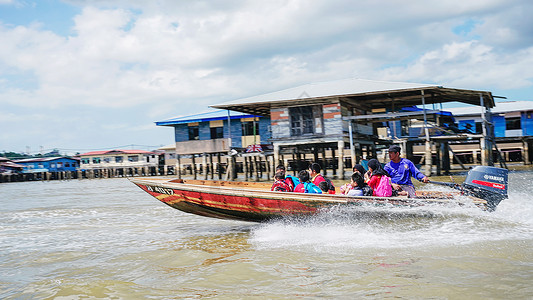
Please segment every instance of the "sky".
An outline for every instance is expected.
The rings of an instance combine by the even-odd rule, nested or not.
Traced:
[[[505,0],[415,0],[409,1],[287,0],[257,1],[235,0],[161,0],[155,1],[133,0],[68,0],[62,1],[0,0],[0,152],[45,153],[55,148],[66,155],[96,150],[133,149],[151,150],[174,143],[173,127],[156,126],[155,122],[177,116],[190,115],[206,111],[210,105],[276,91],[304,84],[350,78],[436,84],[446,87],[488,91],[509,101],[533,101],[533,0]]]

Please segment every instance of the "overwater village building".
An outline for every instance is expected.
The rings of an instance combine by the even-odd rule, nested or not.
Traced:
[[[408,155],[412,155],[414,146],[421,144],[425,148],[424,161],[429,174],[434,160],[438,163],[437,172],[442,167],[449,169],[448,149],[450,141],[466,139],[466,135],[453,130],[453,117],[441,109],[442,103],[457,102],[483,108],[481,118],[485,120],[483,134],[475,137],[479,144],[483,164],[492,164],[493,137],[490,119],[490,110],[496,105],[491,92],[448,88],[439,85],[365,80],[359,79],[342,80],[309,84],[276,92],[227,102],[210,106],[223,111],[200,115],[183,117],[156,122],[157,126],[175,126],[176,154],[189,154],[194,159],[202,157],[205,166],[212,153],[231,155],[233,151],[257,144],[271,144],[273,151],[265,157],[271,157],[267,164],[271,170],[280,162],[294,169],[302,169],[308,160],[319,161],[326,169],[330,169],[342,179],[345,166],[349,166],[363,158],[376,157],[379,150],[384,149],[392,143],[399,143]],[[243,123],[255,121],[255,142],[250,142],[250,131],[245,131]],[[443,150],[433,158],[434,149]]]
[[[17,164],[10,159],[4,157],[0,157],[0,175],[3,174],[12,174],[21,173],[23,170],[25,166],[20,164]]]
[[[61,156],[59,157],[53,157],[31,158],[15,160],[13,162],[19,165],[23,165],[24,167],[22,171],[24,173],[56,172],[76,171],[80,164],[79,159],[65,156]]]
[[[492,164],[492,148],[493,139],[490,123],[490,109],[495,106],[494,98],[490,92],[449,88],[440,85],[366,80],[358,79],[347,79],[335,81],[308,84],[276,92],[232,101],[211,106],[217,108],[270,117],[271,123],[274,162],[283,162],[282,155],[290,153],[298,157],[310,153],[315,161],[322,161],[324,166],[332,166],[333,172],[343,177],[345,164],[357,162],[361,157],[376,156],[377,150],[386,148],[391,143],[400,143],[408,155],[412,153],[412,147],[417,143],[423,143],[426,150],[425,157],[426,172],[431,173],[432,159],[432,148],[448,149],[449,140],[463,138],[452,133],[442,139],[445,131],[430,130],[429,121],[433,122],[438,128],[445,127],[450,118],[442,114],[440,109],[434,109],[443,103],[456,102],[483,107],[485,123],[484,135],[480,137],[482,159],[484,164]],[[391,131],[390,124],[410,122],[413,120],[422,122],[422,136],[410,136],[400,139],[383,139],[379,133]],[[437,160],[449,170],[448,155],[441,155]],[[331,151],[332,164],[326,160],[325,150]],[[402,126],[398,126],[393,132],[401,131]],[[349,149],[349,161],[344,151]]]
[[[497,148],[505,161],[522,161],[526,164],[530,164],[533,157],[531,145],[533,141],[533,101],[507,101],[505,102],[498,102],[492,110],[492,123],[494,127],[494,135]],[[446,109],[452,113],[458,125],[458,129],[472,135],[482,135],[482,115],[479,107],[458,107]],[[476,163],[480,161],[479,150],[476,144],[470,140],[467,140],[451,146],[454,152],[461,156],[465,162]]]
[[[89,171],[90,175],[86,177],[91,177],[95,176],[95,172],[100,173],[104,172],[103,177],[125,176],[144,175],[155,173],[167,173],[166,169],[160,172],[159,168],[164,166],[164,162],[160,157],[159,153],[153,151],[137,150],[128,150],[114,149],[116,150],[100,151],[93,151],[77,155],[80,157],[80,167],[81,171]]]
[[[189,172],[196,178],[198,172],[204,173],[205,178],[209,173],[213,179],[215,173],[220,178],[229,164],[233,164],[242,172],[248,175],[249,160],[254,156],[257,165],[258,157],[262,163],[255,169],[265,169],[267,156],[257,150],[269,147],[269,141],[271,137],[270,117],[224,110],[211,110],[195,115],[174,117],[166,120],[155,122],[159,126],[169,126],[174,128],[175,140],[176,165],[179,173]],[[242,154],[240,161],[235,159],[229,161],[224,157],[232,151]],[[248,150],[249,154],[242,156]]]

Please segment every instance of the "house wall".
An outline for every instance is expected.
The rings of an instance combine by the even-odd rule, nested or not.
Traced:
[[[228,129],[228,121],[226,118],[226,120],[198,122],[199,130],[199,141],[189,141],[188,124],[180,124],[174,125],[175,136],[175,140],[177,144],[176,149],[184,150],[184,148],[194,148],[194,153],[204,152],[203,150],[210,152],[219,152],[228,151],[228,145],[224,144],[227,139],[231,137],[231,148],[240,148],[244,147],[242,140],[242,119],[231,119],[230,124],[231,136]],[[257,132],[257,142],[263,144],[268,143],[271,137],[270,122],[270,118],[264,117],[260,117],[258,122],[259,132]],[[211,124],[216,124],[222,124],[224,128],[223,133],[223,139],[216,139],[222,141],[216,141],[211,139]],[[199,149],[204,146],[208,146],[208,149]],[[189,153],[193,150],[190,149],[185,152]]]
[[[209,122],[200,122],[199,125],[199,139],[202,140],[206,140],[211,139],[211,135],[210,124]]]
[[[521,129],[513,130],[506,130],[506,121],[504,115],[492,115],[492,122],[494,126],[494,131],[495,137],[505,137],[526,136],[533,135],[533,115],[528,112],[522,112],[520,116],[521,116]],[[458,123],[458,129],[466,129],[466,124],[470,124],[475,129],[475,123],[482,120],[478,117],[463,117],[457,116],[459,117],[455,117]]]
[[[231,125],[231,147],[234,148],[241,148],[242,146],[242,138],[241,140],[242,134],[242,127],[241,120],[239,119],[232,119],[230,123]],[[226,128],[225,133],[225,138],[228,130]],[[224,123],[227,124],[227,121]]]
[[[24,171],[29,171],[39,169],[48,169],[49,173],[50,172],[76,171],[79,166],[79,162],[74,159],[62,158],[60,159],[40,161],[22,162],[17,162],[17,163],[25,166]],[[66,166],[68,163],[68,167]]]
[[[81,168],[84,169],[105,168],[112,167],[130,167],[153,166],[158,166],[158,156],[154,154],[139,154],[117,153],[112,153],[110,154],[81,156]],[[130,161],[129,157],[137,156],[138,161]],[[93,162],[93,158],[99,158],[101,162],[97,163]],[[116,157],[122,157],[122,162],[116,162]],[[88,159],[88,164],[83,162]],[[107,158],[110,162],[105,162]]]
[[[46,162],[48,165],[48,169],[53,172],[54,171],[76,171],[79,165],[78,161],[77,160],[69,159],[63,158],[65,159],[60,159],[52,161]],[[69,167],[66,166],[67,162],[69,165]]]
[[[176,124],[178,125],[174,125],[175,133],[175,141],[178,142],[188,141],[189,140],[188,135],[188,125],[186,124]]]
[[[323,134],[332,135],[341,135],[344,131],[344,126],[347,132],[348,130],[347,125],[343,126],[341,107],[340,103],[335,103],[331,104],[325,104],[322,106],[323,112],[323,117],[324,129]],[[322,128],[317,128],[318,130]]]
[[[269,118],[264,117],[259,119],[259,132],[260,136],[261,144],[267,144],[272,137],[271,128],[271,122],[270,118]]]
[[[343,109],[340,103],[329,103],[331,104],[313,105],[314,129],[314,135],[312,136],[319,137],[333,135],[341,135],[345,132],[348,132],[348,122],[342,121]],[[270,138],[275,139],[284,139],[291,138],[291,130],[289,107],[279,107],[271,109],[270,120]],[[348,111],[344,107],[344,114],[348,114]],[[305,135],[300,138],[307,138],[311,135]],[[292,137],[293,138],[298,139],[298,137]]]
[[[524,136],[529,136],[533,135],[533,112],[522,112],[521,115],[521,124]]]
[[[288,108],[286,106],[281,108],[275,108],[271,109],[271,118],[272,138],[277,139],[290,137],[290,125]]]
[[[506,137],[506,126],[505,117],[503,116],[492,115],[492,122],[494,125],[494,136],[497,137]]]

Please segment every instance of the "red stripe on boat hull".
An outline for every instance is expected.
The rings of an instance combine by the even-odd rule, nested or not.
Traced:
[[[261,221],[285,215],[310,214],[316,213],[317,207],[305,205],[299,201],[287,200],[277,200],[262,198],[205,193],[166,188],[161,188],[138,184],[139,187],[162,202],[172,207],[182,211],[204,216],[221,218],[254,221]]]

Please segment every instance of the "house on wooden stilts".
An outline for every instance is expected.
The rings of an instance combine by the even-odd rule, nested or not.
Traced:
[[[344,179],[344,170],[347,165],[351,166],[362,158],[376,157],[378,150],[384,149],[392,143],[403,144],[404,154],[412,155],[412,146],[417,143],[424,143],[426,172],[429,176],[432,172],[432,153],[434,148],[443,149],[443,153],[448,153],[448,138],[436,137],[430,128],[428,119],[433,118],[440,127],[445,119],[440,117],[440,109],[428,109],[432,106],[450,102],[459,102],[482,107],[483,133],[481,144],[482,164],[493,165],[492,152],[494,140],[494,131],[491,126],[490,111],[495,105],[491,92],[449,88],[433,84],[426,84],[349,79],[334,81],[308,84],[280,91],[227,102],[210,107],[240,112],[269,118],[272,136],[269,140],[273,146],[274,163],[290,164],[291,169],[305,169],[309,160],[320,162],[325,170],[330,169],[337,178]],[[401,130],[401,122],[406,120],[417,120],[421,122],[423,135],[390,138],[389,133],[386,137],[379,133]],[[415,111],[409,109],[418,106],[423,107]],[[444,168],[450,169],[443,158]]]

